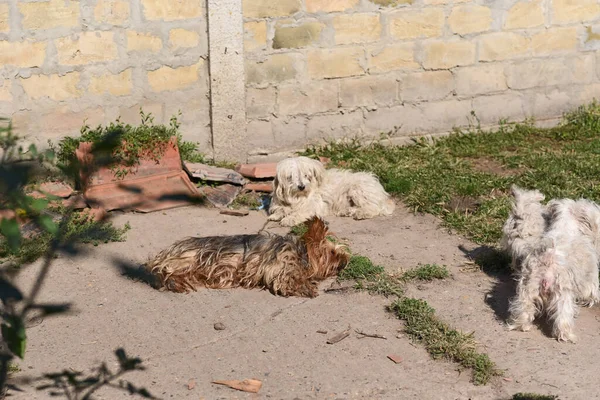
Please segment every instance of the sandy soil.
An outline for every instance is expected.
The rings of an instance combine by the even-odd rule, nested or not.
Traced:
[[[384,310],[391,300],[362,293],[322,293],[316,299],[280,298],[259,290],[203,290],[187,295],[161,292],[122,274],[139,266],[147,257],[186,235],[255,233],[264,225],[265,215],[256,211],[245,217],[223,216],[213,209],[189,207],[151,214],[121,214],[114,219],[117,224],[129,221],[132,227],[125,242],[86,248],[88,252],[75,258],[61,257],[55,263],[40,300],[52,302],[71,301],[75,312],[34,322],[28,331],[28,351],[16,376],[20,379],[68,369],[87,372],[102,361],[115,368],[114,350],[122,346],[131,355],[141,357],[148,370],[129,374],[124,378],[163,399],[508,399],[517,391],[559,395],[561,399],[583,399],[600,398],[596,382],[596,366],[600,358],[598,308],[583,309],[577,321],[578,344],[559,344],[537,329],[527,333],[506,331],[502,324],[513,285],[508,276],[493,277],[466,267],[465,249],[474,250],[477,246],[440,228],[438,220],[430,216],[415,216],[400,206],[393,217],[362,221],[338,218],[329,219],[333,231],[350,242],[352,249],[393,270],[411,268],[420,263],[446,264],[453,278],[430,284],[411,285],[407,294],[427,300],[445,321],[467,332],[474,332],[475,338],[500,368],[506,370],[505,376],[486,386],[473,386],[469,371],[460,372],[453,363],[432,360],[425,351],[402,334],[402,323]],[[210,383],[212,380],[256,378],[264,382],[259,394],[248,394]],[[326,344],[326,339],[348,328],[384,335],[387,339],[358,338],[355,334],[336,344]],[[50,399],[48,392],[36,391],[36,383],[20,385],[24,392],[11,392],[13,399]],[[128,394],[105,387],[96,394],[99,399],[129,398]],[[20,275],[22,287],[29,287],[39,265],[33,265]],[[399,355],[402,361],[396,365],[386,356]],[[215,330],[214,323],[224,323],[225,330]],[[321,290],[329,287],[333,280],[322,283]],[[196,384],[191,390],[187,387],[191,380]]]

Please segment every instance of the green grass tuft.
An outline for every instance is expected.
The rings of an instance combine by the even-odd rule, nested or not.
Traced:
[[[12,375],[21,371],[21,369],[18,364],[12,363],[12,362],[8,364],[8,374],[11,375]]]
[[[322,156],[331,158],[331,165],[361,171],[370,171],[377,175],[388,192],[401,198],[408,207],[417,212],[427,212],[441,217],[445,226],[483,245],[496,246],[501,235],[501,229],[510,209],[510,185],[517,184],[526,188],[538,188],[549,198],[576,198],[583,197],[600,202],[600,165],[597,161],[600,154],[600,105],[594,102],[566,114],[561,125],[551,128],[538,128],[529,123],[502,125],[493,131],[484,131],[476,126],[435,141],[417,140],[410,146],[384,146],[382,142],[364,144],[354,139],[311,148],[302,154],[313,157]]]
[[[246,208],[250,209],[254,209],[260,206],[260,200],[258,195],[251,193],[242,194],[237,196],[231,204],[230,207],[235,209]]]
[[[168,125],[160,124],[155,124],[153,116],[140,110],[141,123],[136,126],[123,123],[119,119],[105,126],[100,125],[94,128],[87,125],[82,126],[79,137],[65,137],[59,141],[57,145],[50,143],[51,148],[58,147],[55,149],[58,166],[69,178],[79,183],[78,163],[76,158],[75,151],[82,142],[90,142],[100,150],[100,146],[111,150],[112,169],[116,177],[123,178],[130,172],[131,168],[139,164],[141,159],[149,159],[157,161],[161,158],[171,137],[176,137],[181,159],[190,162],[206,162],[205,156],[198,151],[198,147],[196,143],[184,141],[179,130],[180,125],[176,116],[172,117]]]
[[[486,354],[478,353],[475,348],[475,343],[472,335],[468,335],[451,328],[435,316],[435,310],[428,305],[425,301],[411,298],[400,298],[390,306],[390,310],[406,323],[405,331],[412,339],[424,345],[426,349],[434,359],[444,359],[455,362],[464,367],[472,370],[472,380],[477,385],[487,384],[492,377],[500,375],[500,371],[496,369],[495,365]]]
[[[402,296],[404,291],[401,280],[396,277],[386,273],[384,267],[373,264],[369,258],[363,256],[353,255],[348,264],[338,275],[338,279],[343,280],[355,280],[356,284],[355,288],[359,290],[365,290],[372,294],[382,295],[386,297],[391,296]]]
[[[431,282],[429,281],[445,279],[450,276],[448,269],[444,266],[440,266],[436,264],[424,264],[426,265],[421,265],[402,274],[401,279],[405,281],[415,280],[426,281]]]
[[[290,233],[297,236],[303,236],[308,230],[308,228],[306,224],[302,223],[294,226],[290,229]]]
[[[73,213],[70,219],[66,223],[65,233],[63,239],[63,243],[76,243],[91,244],[97,247],[100,243],[117,242],[125,241],[125,234],[130,228],[129,224],[125,224],[123,228],[117,228],[109,221],[94,221],[93,217],[84,213]],[[0,235],[0,263],[7,261],[11,261],[18,265],[30,263],[38,259],[44,255],[52,242],[53,237],[49,232],[44,232],[28,238],[24,238],[20,247],[16,252],[10,250],[4,238]]]
[[[362,279],[371,280],[384,273],[385,271],[384,267],[375,265],[372,262],[368,257],[363,256],[353,255],[348,264],[339,274],[339,278],[343,280],[355,280]]]

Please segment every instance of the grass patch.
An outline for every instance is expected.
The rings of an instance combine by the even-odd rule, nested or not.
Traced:
[[[552,395],[543,395],[532,393],[517,393],[510,399],[513,400],[558,400],[558,396]]]
[[[302,223],[292,227],[290,230],[290,234],[291,234],[302,237],[308,230],[308,226],[306,224]]]
[[[397,276],[386,273],[384,267],[374,264],[368,257],[354,255],[346,268],[339,273],[338,280],[353,280],[357,282],[355,288],[359,290],[365,290],[373,294],[378,294],[386,296],[396,296],[397,300],[388,309],[406,322],[405,330],[412,339],[422,343],[434,359],[446,359],[457,363],[463,367],[472,370],[472,379],[475,384],[480,385],[487,384],[492,377],[501,374],[487,355],[476,351],[473,336],[465,334],[451,328],[436,317],[435,312],[425,301],[403,297],[404,286],[407,282],[415,280],[428,281],[447,278],[450,274],[446,267],[433,264],[421,265]]]
[[[258,195],[251,193],[247,193],[245,194],[241,194],[237,196],[231,204],[230,207],[234,209],[238,209],[243,208],[253,209],[258,208],[261,204]]]
[[[11,363],[8,364],[8,374],[11,375],[17,373],[21,371],[21,368],[16,364],[11,362]]]
[[[125,234],[130,228],[129,224],[125,224],[123,228],[117,228],[109,221],[95,221],[89,214],[77,212],[72,214],[70,219],[66,223],[65,233],[63,239],[63,244],[72,243],[76,243],[91,244],[96,246],[102,243],[115,242],[120,242],[125,240]],[[29,238],[23,238],[21,245],[17,251],[12,251],[7,244],[6,239],[0,235],[0,263],[10,261],[18,265],[34,262],[45,254],[53,240],[53,236],[49,233],[44,231]]]
[[[553,128],[536,128],[530,123],[503,125],[492,131],[484,131],[476,126],[464,131],[457,131],[448,137],[431,142],[419,140],[410,146],[384,146],[382,142],[366,144],[356,139],[308,149],[304,154],[313,157],[322,156],[329,157],[333,166],[373,172],[378,176],[387,191],[401,198],[408,207],[418,212],[425,212],[440,216],[447,227],[469,238],[479,244],[495,246],[501,235],[501,229],[510,209],[509,187],[513,184],[541,190],[548,198],[579,197],[600,201],[600,165],[597,161],[600,154],[600,105],[593,103],[565,115],[562,124]]]
[[[425,301],[411,298],[400,298],[390,306],[390,310],[406,323],[405,331],[412,339],[424,345],[426,349],[434,359],[444,359],[455,362],[464,367],[472,370],[472,380],[477,385],[485,385],[491,378],[501,374],[486,354],[478,353],[475,348],[475,342],[472,335],[468,335],[451,328],[435,316],[435,310],[428,305]]]
[[[68,176],[76,182],[78,182],[77,160],[74,152],[82,142],[90,142],[99,150],[103,147],[111,150],[112,169],[116,177],[123,178],[130,172],[131,168],[139,164],[141,159],[158,161],[165,152],[167,144],[171,137],[176,138],[180,154],[183,161],[198,162],[206,162],[205,156],[198,151],[198,145],[192,142],[184,141],[179,130],[180,125],[176,116],[172,117],[168,125],[160,124],[155,124],[153,116],[140,110],[141,123],[136,126],[126,124],[118,119],[106,126],[100,125],[94,128],[87,125],[83,126],[78,137],[66,137],[60,140],[56,146],[51,143],[51,148],[55,151],[58,166]]]
[[[436,264],[424,264],[426,265],[421,265],[402,274],[400,278],[404,281],[418,280],[430,282],[434,280],[441,280],[449,277],[450,275],[448,269],[444,266],[440,266]]]
[[[386,273],[384,267],[373,264],[368,257],[352,255],[348,264],[338,275],[338,279],[343,280],[356,280],[355,288],[358,290],[365,290],[372,294],[378,294],[386,297],[391,296],[402,296],[404,291],[401,280],[397,277]]]
[[[385,273],[384,267],[373,264],[369,257],[353,255],[348,264],[339,274],[339,278],[343,280],[370,280],[375,279],[379,275]]]

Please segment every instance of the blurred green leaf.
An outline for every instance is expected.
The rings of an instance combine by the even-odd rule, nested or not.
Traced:
[[[0,232],[6,239],[8,246],[13,251],[17,251],[21,243],[21,235],[18,222],[14,219],[5,219],[0,220]]]
[[[38,224],[45,230],[51,234],[55,234],[58,230],[58,226],[52,219],[49,215],[40,215],[37,219]]]
[[[10,351],[23,360],[26,348],[26,335],[24,323],[21,319],[15,316],[8,317],[7,321],[1,325],[1,329],[2,335]]]
[[[30,198],[31,200],[29,206],[32,210],[36,212],[40,212],[45,209],[48,205],[48,200],[44,199],[36,199]]]

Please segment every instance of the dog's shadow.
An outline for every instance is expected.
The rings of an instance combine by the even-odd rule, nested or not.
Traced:
[[[485,303],[494,311],[497,320],[507,324],[510,315],[509,311],[510,301],[516,294],[516,289],[517,283],[514,278],[510,266],[510,256],[495,248],[487,246],[480,246],[471,251],[459,245],[459,248],[467,257],[475,262],[487,276],[494,278],[494,283],[492,287],[485,295]],[[536,318],[534,323],[546,336],[551,337],[552,327],[547,322],[547,318],[543,315]]]
[[[113,258],[113,264],[115,268],[120,274],[122,276],[135,282],[140,282],[149,286],[155,289],[159,288],[158,287],[158,279],[146,269],[145,265],[132,262],[123,259],[117,258]]]

